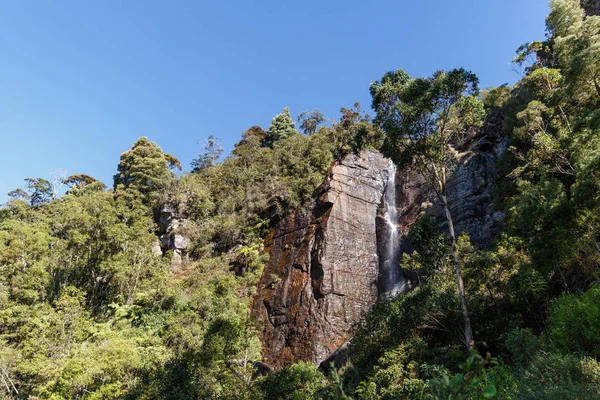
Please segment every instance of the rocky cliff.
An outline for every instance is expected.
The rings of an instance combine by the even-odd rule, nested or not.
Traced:
[[[390,162],[376,151],[363,151],[360,156],[349,155],[332,167],[330,176],[319,191],[319,197],[280,222],[267,239],[267,248],[270,254],[270,261],[264,271],[253,306],[253,316],[262,326],[263,353],[265,362],[275,367],[301,360],[308,360],[318,364],[348,340],[351,326],[376,302],[379,261],[377,250],[376,225],[377,213],[390,171]]]
[[[159,229],[158,234],[159,240],[155,245],[153,251],[155,255],[162,255],[171,250],[172,254],[171,262],[172,272],[176,272],[186,260],[187,256],[185,251],[189,244],[189,239],[181,232],[188,222],[188,216],[185,211],[185,204],[163,204],[156,212],[155,218]]]
[[[581,0],[581,4],[585,11],[587,15],[600,15],[600,0]]]
[[[390,226],[384,219],[383,199],[392,169],[390,162],[376,151],[363,151],[359,156],[349,155],[333,166],[329,176],[311,201],[280,222],[265,241],[270,260],[263,273],[251,310],[262,331],[263,355],[265,363],[277,368],[288,363],[305,360],[318,364],[330,357],[350,339],[352,327],[375,302],[378,296],[389,284],[383,281],[386,277],[381,255],[388,239]],[[465,141],[460,148],[460,166],[449,183],[449,196],[457,233],[467,232],[478,247],[489,247],[502,228],[503,214],[493,209],[494,188],[498,180],[497,161],[508,145],[506,139],[495,133],[496,129],[488,129]],[[407,236],[411,224],[424,212],[436,216],[443,230],[445,223],[442,210],[430,193],[422,178],[413,171],[398,171],[395,177],[395,201],[397,209],[400,252],[411,252]]]

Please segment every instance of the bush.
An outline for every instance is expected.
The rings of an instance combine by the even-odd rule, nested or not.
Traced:
[[[542,353],[535,358],[527,369],[522,372],[519,382],[519,390],[515,397],[519,399],[546,399],[550,400],[575,399],[600,399],[600,366],[596,360],[588,357],[581,358],[571,355],[561,355],[554,353]]]
[[[554,348],[563,353],[569,353],[574,352],[595,357],[600,357],[600,288],[593,288],[582,294],[574,295],[564,294],[553,302],[550,308],[548,320],[548,331],[551,344]]]
[[[270,374],[258,383],[259,388],[265,399],[271,400],[284,399],[296,400],[315,399],[319,399],[319,393],[325,386],[325,377],[314,364],[307,362],[300,362],[284,368],[277,372]]]
[[[355,391],[359,399],[383,398],[404,399],[411,399],[420,396],[430,391],[427,383],[419,378],[419,363],[414,359],[419,358],[418,353],[423,352],[427,346],[421,339],[415,338],[386,352],[379,359],[371,374],[366,381],[362,381],[357,387]]]
[[[511,353],[512,359],[516,364],[522,365],[528,363],[533,357],[538,350],[540,345],[539,340],[529,329],[516,328],[508,333],[505,343],[507,350]]]

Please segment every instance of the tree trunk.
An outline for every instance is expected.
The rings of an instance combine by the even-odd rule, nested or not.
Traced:
[[[452,248],[459,294],[464,323],[464,327],[465,345],[469,350],[475,347],[475,342],[473,337],[467,304],[465,296],[464,287],[461,269],[461,264],[458,251],[457,242],[452,219],[446,196],[444,194],[442,197],[446,216],[448,222],[450,235],[452,239]]]

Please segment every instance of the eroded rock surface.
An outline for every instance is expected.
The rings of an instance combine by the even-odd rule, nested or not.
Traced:
[[[185,203],[178,206],[171,204],[164,204],[157,210],[156,219],[159,230],[159,242],[154,246],[153,251],[156,255],[164,255],[167,251],[172,250],[172,269],[175,270],[182,266],[185,259],[185,251],[189,244],[189,239],[181,233],[182,229],[188,223],[188,217],[185,211]]]
[[[486,133],[472,138],[464,143],[461,150],[460,166],[448,182],[448,196],[455,229],[458,235],[464,232],[468,234],[475,245],[481,248],[490,248],[504,226],[504,213],[495,209],[496,188],[500,178],[498,171],[498,163],[502,155],[508,147],[508,140],[500,134],[494,134],[495,130],[489,129]],[[432,198],[434,206],[429,212],[436,216],[442,229],[447,229],[447,225],[442,208]]]
[[[379,260],[377,253],[376,226],[377,213],[389,174],[389,162],[379,152],[363,151],[360,156],[350,155],[332,167],[329,179],[320,189],[318,199],[306,205],[280,222],[267,240],[267,248],[270,253],[270,260],[264,272],[253,306],[253,315],[262,326],[263,357],[266,363],[276,368],[300,360],[308,360],[317,364],[324,360],[349,339],[351,327],[376,301]]]

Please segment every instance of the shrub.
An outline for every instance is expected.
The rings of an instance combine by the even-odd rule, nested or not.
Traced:
[[[584,355],[600,357],[600,288],[593,288],[582,294],[564,294],[551,304],[548,320],[548,329],[551,345],[559,351],[563,353],[575,352]]]
[[[600,399],[600,366],[596,360],[588,357],[581,358],[571,355],[562,355],[554,353],[542,353],[536,356],[528,368],[522,372],[519,382],[519,390],[515,397],[521,399],[546,399],[550,400],[575,399]]]
[[[265,399],[271,400],[284,399],[296,400],[317,399],[320,391],[325,387],[325,376],[318,370],[316,366],[308,362],[300,362],[286,367],[279,371],[269,375],[259,382],[258,385]]]
[[[511,353],[512,359],[516,364],[525,364],[530,361],[538,350],[540,345],[539,340],[529,329],[516,328],[508,333],[505,343],[507,350]]]

